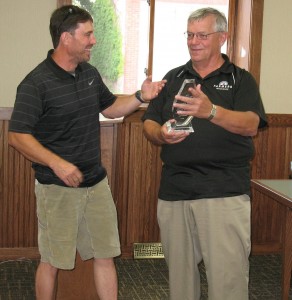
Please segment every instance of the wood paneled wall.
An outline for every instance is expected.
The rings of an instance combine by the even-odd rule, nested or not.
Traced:
[[[9,259],[23,256],[23,250],[28,250],[29,256],[33,257],[38,256],[37,245],[37,230],[36,207],[34,199],[34,173],[31,167],[31,163],[11,147],[9,147],[7,142],[8,136],[8,120],[10,119],[11,109],[0,110],[1,117],[0,122],[0,258]]]
[[[13,259],[23,257],[34,258],[38,258],[39,254],[37,244],[37,229],[36,206],[34,191],[35,182],[33,169],[31,167],[31,162],[26,159],[17,151],[8,145],[8,123],[12,112],[12,108],[0,108],[0,260]],[[113,122],[103,122],[101,128],[101,137],[102,159],[103,165],[106,167],[110,185],[114,189],[114,181],[113,174],[115,174],[116,142],[116,137],[117,123]]]
[[[160,240],[156,216],[157,195],[161,171],[160,148],[149,143],[143,135],[141,117],[144,111],[138,111],[126,118],[123,123],[104,123],[101,130],[101,142],[103,163],[107,168],[110,183],[118,213],[120,235],[123,257],[131,257],[133,253],[133,242],[156,242]],[[0,109],[0,260],[24,257],[33,257],[38,256],[37,245],[37,226],[34,187],[34,176],[30,163],[21,155],[7,144],[8,122],[12,109]],[[260,131],[254,139],[256,154],[252,164],[252,178],[256,179],[283,178],[288,178],[289,170],[289,164],[292,159],[292,114],[278,115],[268,114],[269,127]],[[282,214],[281,208],[277,204],[272,203],[261,194],[252,191],[252,239],[253,253],[267,253],[278,252],[281,248],[281,229],[278,221]]]
[[[289,173],[290,163],[292,160],[292,114],[281,115],[277,114],[268,114],[268,120],[269,126],[261,131],[254,139],[254,143],[256,151],[255,157],[252,162],[252,179],[289,179]],[[259,192],[252,190],[252,249],[253,253],[274,253],[279,252],[282,246],[281,234],[282,229],[278,220],[282,218],[283,208],[278,204]]]
[[[120,236],[123,256],[128,257],[132,256],[133,250],[133,243],[146,242],[154,242],[159,241],[159,231],[156,216],[157,195],[162,164],[160,158],[160,147],[155,146],[146,140],[143,134],[143,125],[141,121],[141,117],[144,111],[138,111],[126,118],[123,123],[118,125],[117,144],[117,148],[116,183],[113,193],[116,203],[118,212]]]

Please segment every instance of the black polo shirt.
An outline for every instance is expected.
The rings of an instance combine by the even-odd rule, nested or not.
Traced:
[[[161,183],[158,197],[165,200],[185,200],[234,196],[242,194],[250,194],[250,161],[254,154],[252,138],[232,133],[216,125],[205,119],[193,118],[192,122],[194,130],[185,140],[180,143],[171,145],[167,144],[162,145],[161,157],[163,164]],[[157,98],[151,101],[142,120],[150,119],[162,125],[168,120],[173,118],[172,107],[174,98],[185,79],[195,79],[197,84],[202,84],[202,90],[214,104],[230,110],[241,111],[252,111],[260,116],[260,127],[267,125],[264,109],[256,82],[250,73],[232,64],[226,55],[223,55],[225,62],[219,69],[202,78],[193,70],[191,60],[185,65],[174,69],[166,74],[167,84]]]
[[[70,74],[58,66],[51,57],[53,50],[50,50],[46,59],[27,75],[18,87],[14,109],[9,126],[9,131],[32,134],[42,145],[78,167],[84,176],[84,181],[80,187],[91,186],[102,180],[106,176],[106,172],[101,164],[100,149],[100,130],[99,113],[114,103],[116,97],[108,89],[103,82],[96,68],[87,63],[78,64],[75,74]],[[33,162],[33,167],[38,181],[45,184],[65,185],[53,172],[50,168]]]

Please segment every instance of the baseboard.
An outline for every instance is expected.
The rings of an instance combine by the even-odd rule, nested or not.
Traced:
[[[256,244],[252,244],[252,248],[251,253],[254,255],[260,255],[273,254],[277,254],[281,253],[281,244],[276,242],[274,243]]]
[[[0,248],[0,261],[10,260],[25,259],[39,259],[40,257],[40,255],[37,247],[26,247],[24,248]]]

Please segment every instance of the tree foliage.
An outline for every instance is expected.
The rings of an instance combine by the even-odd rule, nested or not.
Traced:
[[[120,30],[119,21],[117,17],[113,0],[73,0],[73,3],[82,7],[88,11],[92,16],[94,20],[94,31],[96,39],[96,45],[93,47],[91,59],[91,64],[95,66],[99,71],[102,77],[110,89],[115,89],[115,84],[119,78],[123,73],[124,64],[122,46],[122,34]]]
[[[91,63],[97,67],[103,78],[110,82],[115,82],[122,75],[124,60],[123,62],[122,43],[122,37],[117,16],[115,10],[115,8],[111,0],[96,0],[91,7],[91,11],[94,21],[96,44],[93,49]]]

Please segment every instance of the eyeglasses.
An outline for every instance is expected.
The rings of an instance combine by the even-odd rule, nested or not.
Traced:
[[[57,33],[60,34],[60,29],[64,23],[68,18],[68,17],[74,13],[73,8],[69,8],[63,19],[59,25],[57,29]]]
[[[198,40],[207,40],[209,35],[216,34],[214,33],[223,32],[221,31],[217,31],[215,32],[209,33],[207,34],[199,33],[185,32],[184,35],[188,40],[192,40],[194,37],[195,35]]]

